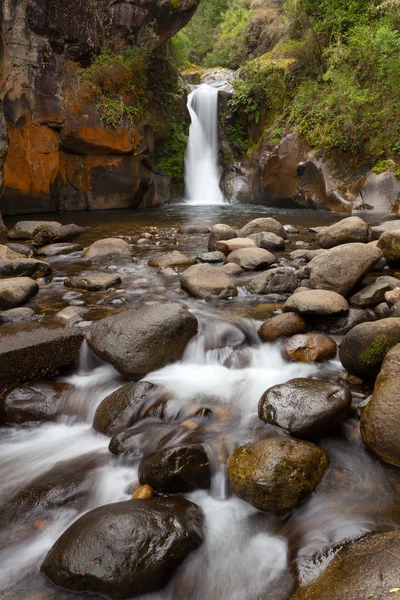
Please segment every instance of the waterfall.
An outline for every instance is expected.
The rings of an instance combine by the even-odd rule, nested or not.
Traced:
[[[188,105],[191,121],[188,144],[185,157],[185,196],[189,204],[202,205],[223,203],[223,196],[219,186],[220,174],[218,164],[218,89],[207,85],[201,85],[188,96]]]

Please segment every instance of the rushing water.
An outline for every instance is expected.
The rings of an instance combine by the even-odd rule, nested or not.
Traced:
[[[82,326],[85,331],[92,321],[124,308],[158,300],[184,302],[200,321],[199,334],[190,342],[181,361],[149,374],[145,379],[168,388],[170,419],[183,420],[185,411],[196,405],[212,409],[217,418],[205,427],[204,442],[214,471],[211,492],[200,491],[187,496],[201,506],[206,516],[206,543],[190,556],[165,590],[145,597],[152,600],[286,600],[292,588],[296,569],[301,581],[309,581],[329,561],[339,542],[379,528],[398,526],[399,474],[365,451],[354,410],[339,433],[316,442],[330,454],[330,468],[321,485],[309,500],[284,519],[264,514],[231,495],[227,481],[226,458],[236,445],[268,435],[268,428],[257,419],[257,402],[266,388],[295,377],[319,377],[335,381],[340,365],[336,359],[322,365],[284,362],[279,343],[261,344],[256,332],[259,324],[276,310],[277,306],[246,294],[243,288],[249,275],[238,277],[240,296],[224,303],[193,300],[180,290],[177,276],[165,277],[146,265],[150,257],[175,248],[194,255],[206,249],[206,236],[186,236],[176,233],[181,224],[226,222],[239,227],[252,218],[272,213],[259,207],[180,207],[154,212],[90,214],[92,228],[80,238],[84,246],[101,237],[120,235],[132,243],[137,264],[108,267],[120,273],[123,282],[118,289],[105,293],[70,293],[63,286],[63,278],[88,268],[80,253],[67,257],[51,259],[55,276],[41,283],[41,294],[28,304],[38,310],[38,318],[47,323],[54,311],[77,302],[87,310]],[[104,397],[125,383],[113,368],[98,361],[85,343],[76,369],[59,377],[66,387],[56,423],[2,428],[0,440],[0,597],[5,600],[65,600],[81,596],[57,589],[39,573],[41,561],[58,536],[82,513],[102,505],[130,498],[137,475],[137,463],[108,453],[109,438],[92,430],[93,414]],[[78,503],[58,504],[31,511],[20,511],[13,501],[17,494],[51,471],[63,482],[76,478],[82,493]],[[290,236],[286,250],[277,255],[281,265],[288,261],[288,251],[313,244],[307,226],[332,223],[339,217],[326,213],[273,211],[282,223],[294,222],[300,229],[299,235]],[[154,224],[159,228],[147,245],[136,245],[142,231]],[[354,392],[354,406],[369,393],[368,388]],[[151,419],[148,423],[148,436],[159,423]],[[77,222],[77,215],[62,217]],[[81,214],[81,223],[89,217]]]
[[[218,154],[219,150],[218,139],[218,89],[204,84],[194,89],[189,96],[187,104],[191,119],[191,123],[188,144],[185,159],[185,193],[188,203],[195,205],[222,204],[223,196],[219,186],[220,174],[218,163]]]

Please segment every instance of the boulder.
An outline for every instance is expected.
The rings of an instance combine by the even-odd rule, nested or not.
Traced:
[[[36,255],[41,256],[52,256],[67,255],[72,253],[77,252],[83,251],[83,247],[79,244],[67,243],[57,243],[53,244],[47,245],[41,247],[36,250]]]
[[[9,243],[9,242],[4,244],[6,247],[18,254],[23,254],[21,255],[29,257],[33,255],[33,250],[30,246],[18,243]]]
[[[9,239],[28,240],[32,240],[34,231],[40,227],[43,227],[47,229],[55,232],[61,227],[61,223],[57,222],[47,221],[19,221],[13,228],[8,231],[7,236]]]
[[[283,355],[288,359],[295,362],[318,362],[332,359],[336,357],[337,349],[336,343],[331,337],[318,333],[310,333],[308,334],[298,334],[291,337],[284,343],[283,350]]]
[[[20,277],[16,278],[0,279],[0,309],[5,310],[15,308],[28,301],[38,293],[39,287],[37,283],[28,277]]]
[[[374,315],[371,311],[355,308],[350,308],[348,312],[344,314],[329,316],[312,317],[308,318],[311,322],[313,327],[319,331],[329,333],[333,335],[345,335],[354,327],[359,324],[374,321]]]
[[[131,254],[132,250],[129,244],[125,241],[119,238],[105,238],[95,242],[85,250],[82,256],[88,259],[98,258],[121,253],[124,254]]]
[[[180,359],[189,340],[196,334],[198,325],[197,320],[185,307],[178,304],[170,303],[163,304],[157,303],[129,310],[102,320],[95,323],[88,336],[88,342],[95,353],[102,359],[110,363],[123,375],[138,381],[151,371],[161,368],[169,363]]]
[[[54,317],[54,318],[66,326],[70,326],[75,324],[78,322],[83,320],[83,316],[87,309],[81,306],[67,306],[67,307],[58,312]]]
[[[247,286],[248,291],[253,294],[269,294],[273,293],[280,294],[286,294],[291,293],[297,288],[298,284],[294,269],[287,267],[278,267],[267,271],[260,274],[252,280]]]
[[[396,302],[390,309],[390,314],[388,315],[387,316],[394,317],[400,317],[400,302]],[[385,316],[386,318],[386,314]]]
[[[358,284],[382,257],[381,251],[377,248],[368,244],[356,243],[350,243],[324,251],[322,254],[315,257],[306,265],[305,269],[309,276],[311,287],[315,289],[322,289],[334,291],[344,296],[350,292],[353,287]]]
[[[384,299],[390,307],[400,302],[400,288],[396,288],[391,290],[387,290],[384,295]]]
[[[262,232],[254,234],[247,237],[255,242],[256,246],[268,250],[283,250],[285,247],[285,241],[282,237],[278,236],[274,233],[270,232]]]
[[[161,268],[168,267],[177,267],[195,265],[196,261],[194,257],[187,256],[178,251],[171,251],[173,252],[166,253],[152,259],[148,263],[149,266]]]
[[[340,346],[339,353],[340,360],[347,371],[363,379],[373,378],[378,374],[385,356],[392,347],[400,342],[400,318],[386,318],[378,321],[359,324],[349,331],[344,338]]]
[[[197,260],[202,263],[216,263],[223,262],[225,259],[225,255],[223,252],[217,251],[213,251],[215,252],[209,252],[201,254],[196,256],[196,260]]]
[[[31,423],[36,422],[55,421],[58,415],[63,394],[70,390],[70,386],[61,382],[44,382],[38,381],[21,386],[14,389],[7,395],[4,404],[4,421],[6,425]]]
[[[77,520],[63,533],[50,550],[40,568],[54,584],[76,592],[98,593],[117,599],[130,598],[161,589],[166,585],[176,569],[186,558],[188,554],[200,546],[203,540],[203,513],[198,506],[183,498],[167,498],[154,497],[144,500],[140,499],[117,503],[100,507],[88,512]]]
[[[271,342],[281,337],[287,337],[306,332],[307,330],[307,323],[301,315],[293,312],[289,312],[287,313],[279,314],[265,321],[258,331],[258,334],[263,342]]]
[[[227,263],[222,266],[221,271],[225,273],[226,275],[231,276],[235,276],[239,275],[244,272],[243,271],[243,270],[238,264],[234,263]]]
[[[213,299],[225,299],[239,295],[235,283],[224,273],[220,270],[208,264],[199,264],[188,268],[180,275],[180,282],[182,289],[194,297],[201,298],[208,300]]]
[[[400,466],[400,438],[399,434],[400,410],[400,380],[399,376],[400,368],[400,345],[398,344],[387,353],[376,381],[373,394],[371,399],[361,413],[361,434],[364,441],[372,452],[388,463]]]
[[[226,257],[225,263],[235,263],[245,270],[262,270],[267,268],[276,261],[275,256],[267,250],[256,248],[246,248],[232,252]]]
[[[381,235],[378,242],[378,246],[381,250],[384,258],[391,263],[396,263],[400,262],[400,229],[395,231],[387,231]]]
[[[301,259],[300,260],[309,262],[310,261],[317,256],[323,254],[325,251],[322,249],[308,250],[310,249],[299,249],[297,250],[291,251],[290,256],[295,260]]]
[[[370,233],[368,224],[360,218],[356,216],[346,218],[331,226],[325,228],[317,234],[317,243],[324,249],[329,249],[339,245],[358,242],[364,243],[368,242]]]
[[[239,238],[234,238],[230,240],[221,241],[215,242],[215,250],[222,252],[226,255],[234,251],[243,249],[244,248],[256,248],[256,242],[249,238],[241,238],[237,237]]]
[[[296,312],[305,315],[336,315],[347,312],[349,308],[348,304],[345,298],[336,292],[324,290],[306,290],[297,293],[289,298],[285,303],[283,307],[283,312]]]
[[[394,314],[393,315],[391,314],[391,310],[387,303],[386,302],[382,302],[376,306],[374,310],[374,314],[377,320],[390,317],[390,316],[399,316]]]
[[[0,313],[0,325],[8,324],[10,323],[14,323],[31,320],[35,314],[34,310],[26,307],[17,308],[6,310]]]
[[[257,233],[268,232],[272,233],[286,240],[287,234],[284,228],[278,221],[273,218],[269,217],[263,217],[252,220],[239,230],[238,235],[240,237],[246,237]]]
[[[384,222],[380,224],[371,228],[371,240],[378,240],[384,233],[394,231],[400,231],[400,222],[397,220]]]
[[[35,278],[44,276],[51,273],[52,269],[48,263],[16,253],[6,246],[0,244],[0,276],[8,277],[29,276]]]
[[[236,237],[237,235],[235,230],[229,226],[224,224],[217,224],[212,227],[208,240],[208,250],[213,251],[215,250],[216,243],[221,240],[229,240]]]
[[[301,589],[291,596],[289,600],[362,600],[370,598],[372,600],[384,600],[395,597],[398,593],[390,591],[399,589],[400,571],[400,563],[398,557],[400,553],[400,534],[397,530],[380,533],[373,533],[345,545],[336,555],[319,577],[306,588]]]
[[[85,275],[78,275],[66,278],[64,281],[64,285],[69,288],[86,290],[89,291],[100,291],[109,289],[121,283],[121,278],[115,273],[96,272],[92,272]]]
[[[178,231],[179,234],[187,235],[196,234],[209,234],[210,232],[210,228],[206,226],[202,225],[190,224],[192,225],[186,225],[179,228]]]
[[[74,224],[70,224],[68,225],[64,225],[56,229],[42,225],[38,227],[33,231],[32,240],[34,246],[42,246],[50,244],[56,241],[64,241],[76,237],[87,230]]]
[[[113,435],[109,445],[109,450],[113,455],[122,456],[125,463],[136,463],[139,458],[156,452],[166,444],[170,445],[172,437],[178,443],[183,443],[188,434],[177,422],[165,422],[155,418],[148,418],[135,424],[131,427]]]
[[[203,446],[200,444],[193,444],[191,445],[181,446],[164,449],[143,458],[140,464],[138,475],[140,483],[150,485],[156,492],[170,494],[185,493],[189,493],[198,489],[208,489],[211,484],[211,470],[208,458]]]
[[[131,426],[140,418],[139,415],[140,410],[146,402],[148,400],[156,397],[157,386],[147,382],[143,381],[138,383],[130,383],[113,392],[101,402],[96,411],[93,422],[93,428],[97,431],[106,435],[112,436],[116,433]]]
[[[267,439],[235,449],[228,462],[228,470],[231,487],[235,494],[258,509],[280,515],[292,510],[313,492],[321,480],[328,466],[328,458],[324,451],[311,443],[293,439],[288,437],[278,437]]]
[[[390,286],[391,290],[392,289],[400,288],[400,281],[398,278],[391,276],[381,276],[377,278],[376,283],[384,283]]]
[[[345,419],[351,406],[352,398],[350,391],[345,386],[317,379],[297,378],[276,386],[272,387],[265,392],[259,401],[258,410],[259,417],[263,422],[283,428],[295,437],[305,438],[322,436],[341,424]]]
[[[17,383],[56,375],[62,367],[73,366],[78,359],[81,345],[84,338],[83,334],[79,330],[58,328],[52,329],[38,325],[29,329],[25,326],[17,330],[13,329],[10,333],[4,334],[0,338],[0,384]]]
[[[368,285],[352,296],[351,296],[349,300],[352,305],[361,308],[373,307],[376,306],[385,300],[385,293],[391,290],[391,286],[385,283],[374,282],[376,283]]]

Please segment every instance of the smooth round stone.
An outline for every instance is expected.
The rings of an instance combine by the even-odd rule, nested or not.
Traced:
[[[298,334],[293,336],[286,341],[283,348],[283,355],[290,360],[296,362],[318,362],[332,359],[336,357],[337,351],[336,343],[331,337],[317,333],[311,333],[309,334]]]
[[[297,312],[306,315],[335,315],[349,311],[349,306],[345,298],[336,292],[323,290],[304,290],[306,291],[296,293],[287,300],[283,307],[283,312]]]

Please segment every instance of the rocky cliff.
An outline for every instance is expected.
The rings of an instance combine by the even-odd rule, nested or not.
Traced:
[[[4,173],[0,179],[2,187],[1,208],[3,215],[51,211],[158,206],[165,195],[165,182],[155,174],[153,156],[155,139],[149,116],[157,102],[153,92],[153,107],[149,106],[146,116],[137,110],[137,96],[144,91],[127,84],[125,74],[132,71],[132,63],[110,61],[105,77],[119,76],[124,83],[117,104],[132,108],[118,115],[118,120],[107,120],[99,109],[99,98],[105,111],[110,110],[108,98],[95,93],[77,94],[78,80],[76,72],[84,72],[102,49],[110,47],[119,56],[122,49],[144,48],[147,58],[189,21],[200,0],[36,0],[3,0],[0,9],[0,27],[1,93],[4,117],[0,116],[0,169],[4,158]],[[5,159],[4,127],[3,122],[7,128],[8,151]],[[106,88],[99,82],[100,92]]]

